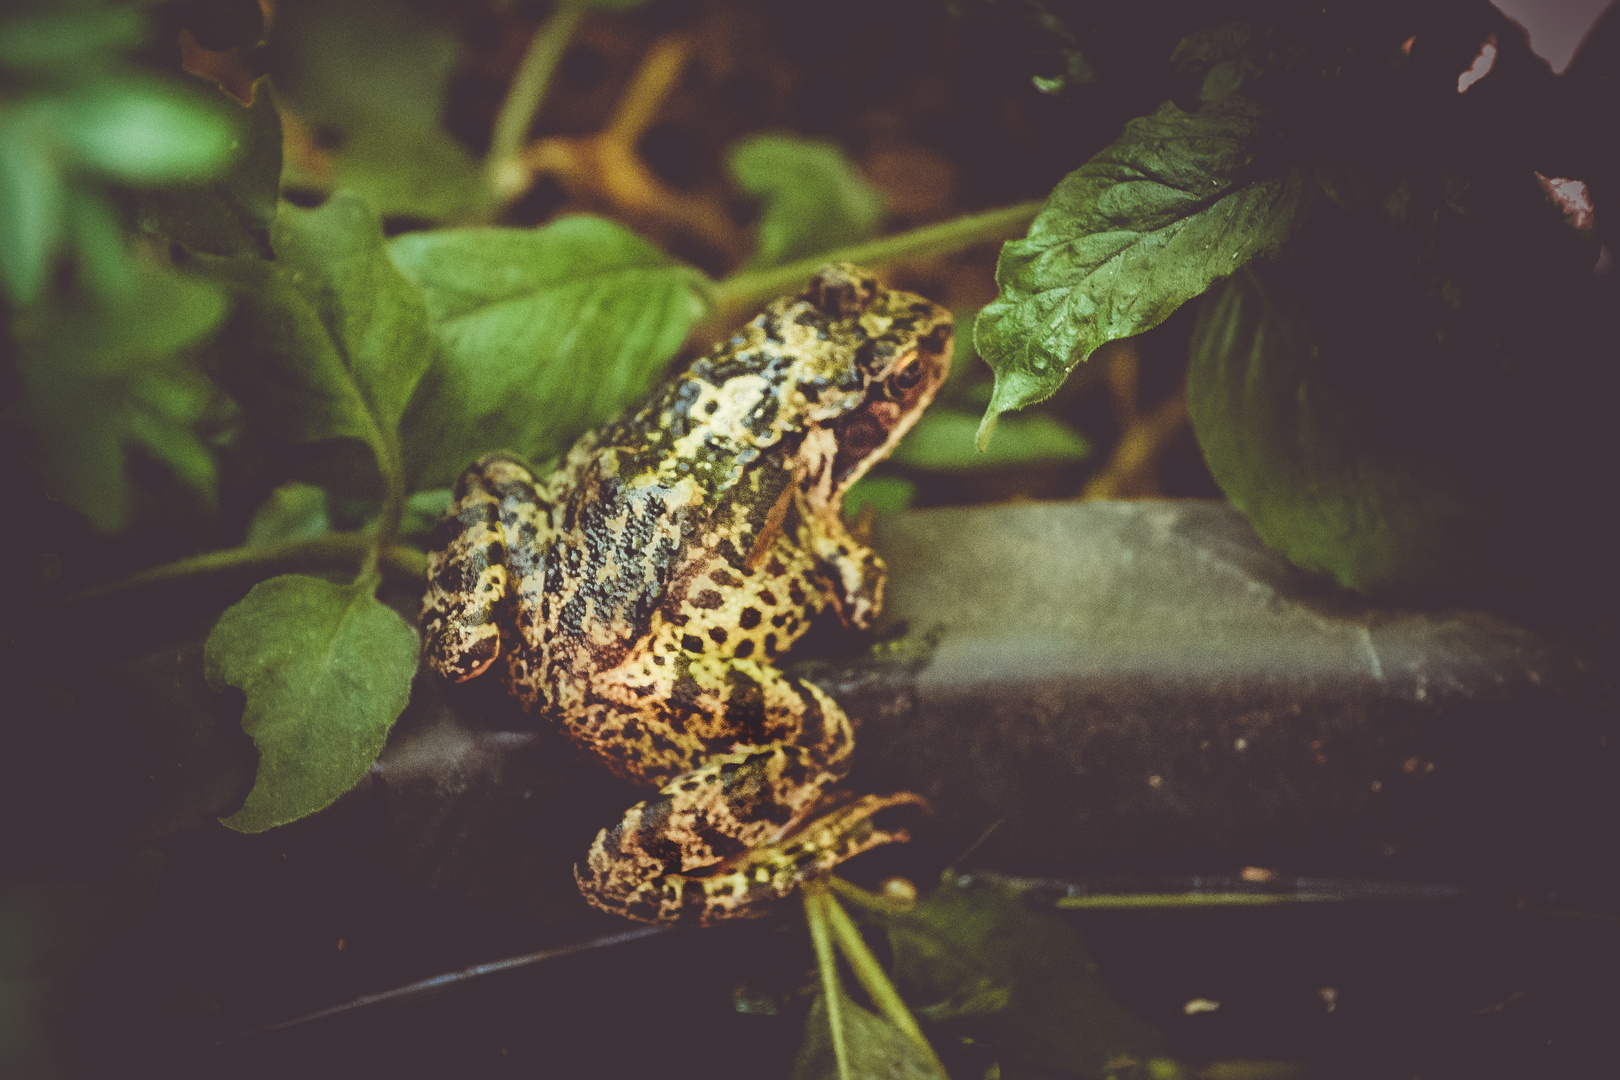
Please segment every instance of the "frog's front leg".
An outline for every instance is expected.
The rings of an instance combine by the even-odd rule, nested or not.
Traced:
[[[451,507],[435,529],[428,562],[428,583],[422,619],[428,661],[441,675],[460,683],[486,671],[501,652],[501,635],[512,632],[514,597],[525,565],[539,554],[547,528],[546,507],[537,494],[534,475],[520,462],[503,455],[489,455],[466,470],[458,480]]]
[[[830,508],[819,513],[806,514],[802,542],[815,556],[821,575],[831,587],[831,594],[843,623],[859,629],[867,629],[881,608],[887,566],[876,553],[853,537],[836,509]]]

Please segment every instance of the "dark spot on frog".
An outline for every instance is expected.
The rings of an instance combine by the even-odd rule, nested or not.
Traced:
[[[719,627],[713,627],[708,632],[710,638],[717,644],[724,644],[728,637],[727,631],[723,628]]]
[[[768,589],[761,589],[757,595],[759,600],[768,607],[774,607],[777,603],[777,599],[774,593]]]
[[[695,635],[688,634],[683,636],[682,641],[682,648],[688,652],[699,653],[703,651],[704,645],[703,640]]]
[[[773,633],[767,633],[764,638],[762,644],[764,652],[767,657],[773,657],[777,654],[776,635]]]
[[[744,659],[750,657],[753,653],[755,646],[753,640],[745,639],[736,646],[733,654],[735,658]]]
[[[704,405],[704,412],[711,415],[717,411],[719,402],[711,399]]]
[[[786,575],[786,569],[777,556],[773,554],[770,558],[766,565],[766,573],[773,578],[777,578]],[[775,604],[774,599],[770,603]]]
[[[666,660],[664,656],[660,654],[654,654],[652,658],[652,663],[660,667],[665,666]]]
[[[806,602],[806,596],[802,589],[796,582],[789,584],[789,597],[792,605],[796,608],[802,608]]]
[[[724,602],[720,593],[713,589],[704,589],[691,598],[690,602],[693,606],[706,610],[718,610]]]
[[[758,609],[750,607],[744,609],[740,614],[738,618],[738,625],[745,630],[755,628],[761,621],[761,614]]]
[[[784,613],[777,613],[771,618],[771,625],[777,628],[782,628],[786,622],[788,616]]]
[[[722,587],[734,588],[742,584],[741,580],[731,574],[722,567],[711,571],[709,575],[711,580]]]

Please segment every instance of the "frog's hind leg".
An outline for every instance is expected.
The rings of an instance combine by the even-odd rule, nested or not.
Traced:
[[[534,475],[514,458],[490,454],[465,471],[458,480],[451,505],[435,529],[428,564],[428,584],[422,616],[427,659],[438,673],[456,682],[474,678],[489,668],[501,651],[501,636],[515,588],[513,558],[540,532],[543,509],[536,493]]]
[[[805,878],[828,870],[868,848],[909,838],[903,830],[878,830],[871,818],[883,808],[923,801],[916,795],[867,796],[812,817],[832,776],[820,770],[807,749],[781,743],[758,749],[722,755],[664,785],[660,798],[633,806],[618,826],[598,834],[584,868],[576,868],[576,878],[586,899],[600,909],[644,922],[704,924],[764,913],[763,901],[786,897]]]

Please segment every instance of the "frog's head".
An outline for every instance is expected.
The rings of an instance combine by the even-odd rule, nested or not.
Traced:
[[[854,377],[865,393],[845,399],[849,407],[838,415],[821,420],[817,426],[832,433],[837,447],[831,471],[831,496],[838,497],[876,462],[885,458],[921,415],[949,373],[952,338],[951,312],[916,294],[882,288],[870,273],[850,264],[831,264],[816,274],[800,297],[827,317],[834,337],[848,341]]]

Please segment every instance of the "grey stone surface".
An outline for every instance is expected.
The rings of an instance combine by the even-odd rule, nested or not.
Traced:
[[[1239,513],[1220,503],[1182,502],[1048,504],[925,511],[880,520],[874,539],[893,569],[883,628],[903,635],[892,665],[853,664],[823,675],[859,721],[862,783],[915,789],[933,800],[940,846],[963,842],[994,821],[1002,825],[976,856],[1021,872],[1080,874],[1111,870],[1209,871],[1255,864],[1330,873],[1450,874],[1473,878],[1613,878],[1618,770],[1604,663],[1572,646],[1481,611],[1383,609],[1295,570],[1260,543]]]

